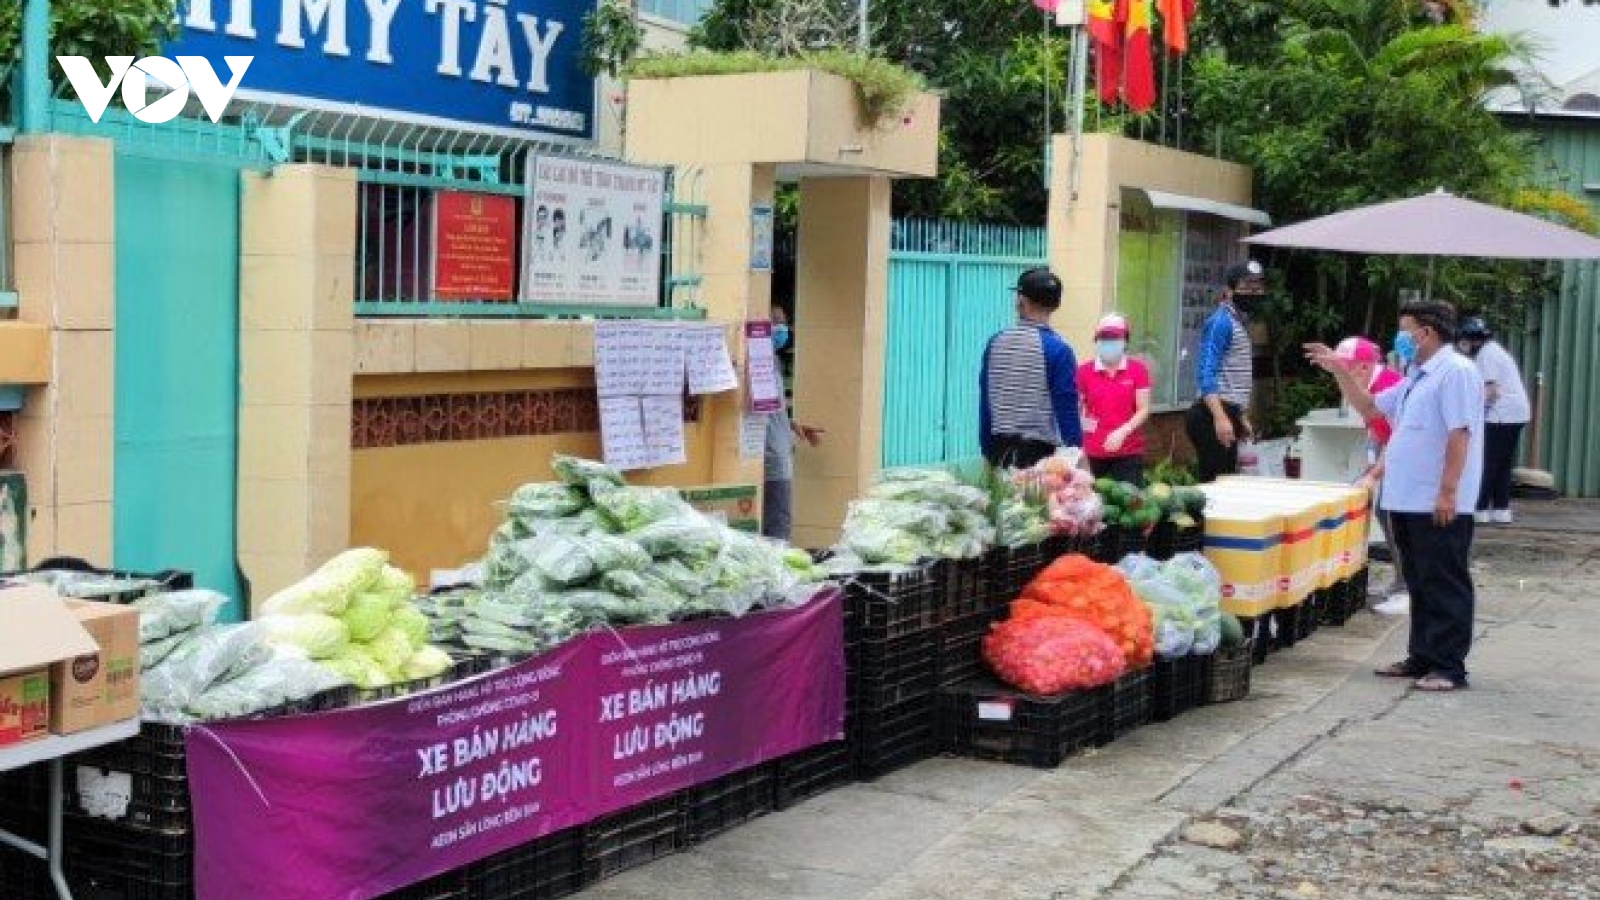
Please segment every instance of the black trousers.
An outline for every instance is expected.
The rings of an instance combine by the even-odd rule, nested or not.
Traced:
[[[1436,525],[1431,514],[1393,512],[1390,517],[1410,597],[1410,631],[1408,664],[1420,671],[1444,675],[1464,684],[1467,676],[1466,659],[1471,648],[1476,597],[1468,565],[1475,524],[1471,515],[1459,515],[1447,526]]]
[[[1089,458],[1091,472],[1097,478],[1110,478],[1115,481],[1131,484],[1143,487],[1145,483],[1144,472],[1144,460],[1141,455],[1098,458]]]
[[[1235,441],[1226,447],[1218,440],[1211,410],[1203,401],[1197,401],[1187,413],[1185,424],[1187,434],[1197,454],[1198,480],[1203,483],[1213,482],[1219,475],[1237,474],[1238,468],[1238,443],[1244,436],[1242,412],[1238,405],[1224,402],[1223,407],[1234,428]]]
[[[998,468],[1030,468],[1055,453],[1057,448],[1053,443],[1020,437],[1015,435],[995,435],[992,440],[991,451],[985,455],[990,464]]]
[[[1520,423],[1512,424],[1488,423],[1485,427],[1484,458],[1481,489],[1476,508],[1480,510],[1506,510],[1510,508],[1511,491],[1516,449],[1524,425]]]

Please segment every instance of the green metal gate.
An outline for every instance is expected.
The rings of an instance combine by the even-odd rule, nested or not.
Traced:
[[[115,263],[114,550],[117,567],[145,571],[172,567],[193,570],[198,584],[236,598],[231,618],[242,614],[236,527],[239,367],[239,290],[241,170],[267,166],[265,155],[245,124],[217,125],[187,118],[150,126],[117,109],[108,109],[99,124],[90,122],[76,103],[57,103],[53,112],[55,130],[114,140]]]
[[[969,460],[980,455],[978,436],[979,378],[984,347],[989,337],[1015,319],[1013,287],[1020,272],[1045,264],[1045,229],[952,222],[902,221],[894,224],[891,250],[883,423],[882,465],[889,467]]]

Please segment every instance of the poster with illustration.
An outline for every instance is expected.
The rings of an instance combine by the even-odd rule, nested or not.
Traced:
[[[528,167],[524,222],[522,300],[527,303],[651,307],[660,302],[660,262],[665,176],[664,170],[576,158],[543,156],[534,158]]]
[[[26,536],[27,502],[24,476],[18,472],[0,472],[0,574],[22,570],[26,564]]]

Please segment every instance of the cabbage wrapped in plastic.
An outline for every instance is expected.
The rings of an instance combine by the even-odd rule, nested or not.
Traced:
[[[391,564],[386,564],[381,568],[377,582],[371,589],[395,597],[397,603],[406,602],[415,597],[417,590],[415,579],[407,572]]]
[[[694,597],[708,590],[712,581],[712,573],[709,565],[702,569],[693,569],[681,559],[670,558],[659,560],[648,571],[650,575],[661,580],[667,584],[678,594],[688,597]]]
[[[190,704],[184,711],[198,720],[211,721],[245,717],[276,708],[288,703],[305,699],[348,683],[349,679],[326,666],[290,655],[278,655],[236,678],[212,687]]]
[[[852,527],[883,526],[928,538],[937,538],[951,531],[950,511],[933,506],[893,500],[865,499],[851,502],[848,510],[844,527],[847,534]]]
[[[387,686],[397,680],[361,645],[351,645],[337,655],[325,660],[319,661],[319,665],[360,688],[369,689]]]
[[[591,487],[595,507],[619,527],[624,533],[635,531],[648,525],[684,515],[693,510],[675,489],[659,487],[635,487],[601,485]]]
[[[365,648],[375,661],[393,676],[398,677],[406,661],[415,653],[415,648],[410,638],[404,630],[391,625],[385,629],[367,644]]]
[[[523,485],[515,490],[507,502],[507,514],[510,519],[528,522],[543,520],[563,519],[577,514],[587,506],[587,499],[583,491],[571,484],[559,483],[533,483]]]
[[[455,663],[449,655],[439,648],[431,646],[423,646],[404,665],[401,674],[408,681],[429,679],[447,673]]]
[[[979,513],[987,512],[990,498],[987,493],[979,489],[955,483],[953,475],[949,481],[901,480],[882,482],[869,489],[867,497],[913,503],[928,503],[952,509],[964,509]]]
[[[428,643],[429,637],[430,623],[427,617],[419,610],[412,606],[407,605],[396,611],[391,619],[391,625],[406,634],[411,641],[414,649],[420,649]]]
[[[1209,599],[1213,605],[1221,602],[1222,576],[1215,566],[1201,553],[1187,552],[1176,555],[1162,566],[1163,576],[1185,593],[1200,599]]]
[[[237,624],[210,626],[196,631],[191,638],[183,642],[161,663],[143,674],[140,680],[141,700],[146,709],[171,712],[181,711],[213,685],[256,667],[273,655],[265,640],[265,633],[258,621]]]
[[[141,645],[200,627],[215,624],[220,611],[227,602],[227,597],[217,592],[206,590],[187,590],[151,595],[138,599],[131,604],[138,612]]]
[[[935,555],[935,549],[927,539],[884,523],[861,519],[847,522],[841,546],[868,565],[888,564],[909,565]]]
[[[903,467],[905,468],[888,469],[879,473],[876,481],[880,484],[887,484],[899,482],[918,482],[956,485],[960,482],[953,473],[945,469],[931,468]]]
[[[344,622],[334,617],[316,613],[307,613],[298,615],[267,616],[258,620],[264,630],[266,641],[274,646],[296,647],[312,659],[323,659],[337,655],[350,641],[350,630]]]
[[[387,552],[369,548],[360,548],[346,551],[334,557],[307,578],[287,588],[265,601],[260,610],[262,615],[295,614],[313,612],[336,615],[342,612],[353,597],[377,583],[388,560]]]
[[[592,490],[598,484],[622,485],[625,483],[621,473],[615,469],[602,463],[577,457],[558,454],[552,460],[552,467],[559,480],[568,485]]]
[[[1144,582],[1164,579],[1165,575],[1162,564],[1144,553],[1137,553],[1124,556],[1114,567],[1135,587]]]
[[[354,597],[339,617],[347,627],[350,640],[360,643],[371,641],[389,625],[393,617],[393,606],[390,595],[372,592],[363,592]]]

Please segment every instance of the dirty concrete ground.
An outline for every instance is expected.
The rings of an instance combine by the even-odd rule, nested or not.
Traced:
[[[587,900],[683,900],[718,897],[783,900],[1158,900],[1205,895],[1232,900],[1412,900],[1587,900],[1600,897],[1600,604],[1600,506],[1566,504],[1560,528],[1539,527],[1537,508],[1522,511],[1528,527],[1482,529],[1474,556],[1479,602],[1472,691],[1431,696],[1370,674],[1372,667],[1403,657],[1406,621],[1363,613],[1343,628],[1324,630],[1256,670],[1249,700],[1203,708],[1143,730],[1047,772],[960,759],[931,760],[870,784],[855,785],[739,828],[697,849],[624,874],[580,895]]]

